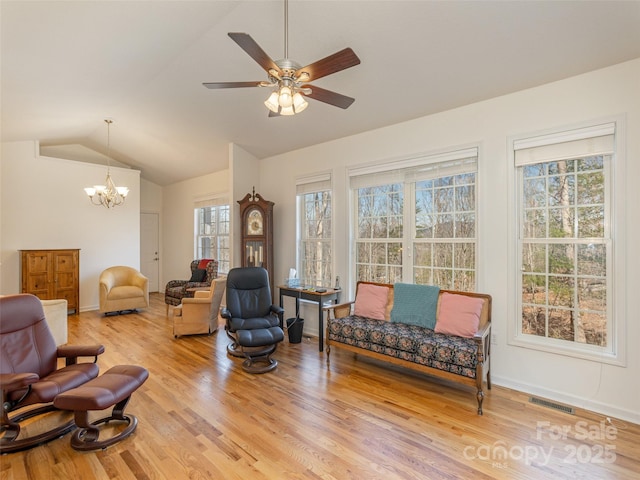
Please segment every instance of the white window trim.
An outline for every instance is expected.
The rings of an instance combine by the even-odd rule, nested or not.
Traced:
[[[626,156],[626,120],[623,115],[597,121],[585,122],[577,125],[510,137],[508,139],[508,178],[513,179],[508,184],[509,226],[509,283],[510,287],[507,328],[507,343],[510,345],[602,363],[626,367],[627,362],[626,347],[626,294],[625,287],[627,250],[626,245],[626,197],[625,188]],[[520,263],[518,249],[518,206],[520,202],[518,185],[519,179],[516,163],[516,149],[527,148],[565,138],[569,141],[581,140],[570,134],[578,132],[577,137],[581,136],[580,132],[590,132],[598,136],[611,134],[607,124],[613,124],[615,128],[614,149],[611,164],[611,193],[610,198],[612,227],[611,232],[613,253],[612,258],[611,278],[607,279],[611,317],[606,320],[611,323],[609,330],[611,334],[610,343],[607,347],[574,343],[543,337],[521,334],[521,319],[518,315],[522,294],[519,286],[517,267]]]

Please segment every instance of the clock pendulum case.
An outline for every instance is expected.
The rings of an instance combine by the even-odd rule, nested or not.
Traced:
[[[253,193],[248,193],[243,199],[238,201],[240,207],[242,262],[242,267],[264,267],[268,272],[272,296],[274,293],[273,279],[274,275],[273,250],[273,202],[265,200],[253,189]]]

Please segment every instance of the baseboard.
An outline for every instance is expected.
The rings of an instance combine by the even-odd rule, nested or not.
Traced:
[[[81,306],[79,309],[80,312],[84,312],[91,311],[99,310],[99,305],[95,305],[91,306]]]
[[[640,424],[640,412],[621,408],[616,406],[564,393],[546,389],[533,385],[520,382],[506,377],[496,376],[492,373],[491,378],[492,384],[508,388],[554,401],[560,402],[574,407],[589,410],[601,414],[606,417],[612,417],[631,422],[636,424]]]

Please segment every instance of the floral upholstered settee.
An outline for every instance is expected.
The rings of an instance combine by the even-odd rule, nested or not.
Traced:
[[[183,280],[170,280],[165,287],[165,293],[166,313],[168,316],[169,306],[177,306],[181,304],[183,298],[190,298],[194,297],[195,289],[207,289],[211,286],[211,282],[218,277],[218,261],[213,259],[195,259],[190,263],[191,278]]]
[[[430,286],[406,284],[384,284],[369,282],[358,282],[355,301],[329,307],[329,316],[327,327],[327,362],[333,346],[432,375],[475,387],[478,407],[478,414],[482,416],[482,406],[484,395],[483,384],[486,377],[487,389],[491,388],[490,369],[491,296],[484,294],[443,290]]]

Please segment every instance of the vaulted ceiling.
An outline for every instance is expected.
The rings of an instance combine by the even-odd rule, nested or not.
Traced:
[[[267,80],[265,72],[226,33],[246,32],[276,61],[284,56],[284,5],[282,1],[8,1],[1,1],[1,141],[39,140],[42,146],[79,146],[106,154],[106,118],[112,118],[111,154],[114,159],[140,170],[144,179],[163,185],[227,168],[229,142],[261,158],[404,121],[535,86],[640,57],[640,1],[349,1],[291,0],[289,4],[288,56],[304,66],[349,46],[361,59],[361,64],[312,83],[357,99],[346,111],[311,99],[307,110],[296,116],[269,118],[264,102],[270,92],[263,88],[212,90],[202,87],[203,82]]]

